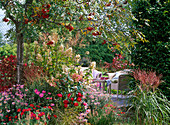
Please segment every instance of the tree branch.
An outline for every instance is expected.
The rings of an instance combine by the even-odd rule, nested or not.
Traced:
[[[14,18],[9,12],[7,8],[7,6],[9,2],[8,0],[6,3],[2,2],[2,5],[6,11],[8,17],[16,24],[17,22]]]

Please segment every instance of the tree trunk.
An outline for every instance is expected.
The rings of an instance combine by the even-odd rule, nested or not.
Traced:
[[[19,85],[22,81],[23,77],[23,57],[24,43],[24,36],[23,38],[24,35],[21,31],[21,29],[19,29],[19,25],[16,25],[16,33],[17,47],[17,82]]]

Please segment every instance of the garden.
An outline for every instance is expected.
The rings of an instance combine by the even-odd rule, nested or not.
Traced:
[[[5,15],[2,21],[8,25],[14,26],[2,37],[0,33],[0,124],[5,125],[168,125],[170,120],[170,104],[169,63],[170,61],[168,57],[169,51],[169,26],[170,18],[168,14],[169,10],[168,4],[168,0],[102,0],[7,0],[0,0],[0,9],[4,10]],[[105,87],[98,82],[94,82],[94,71],[101,72],[100,80],[110,79],[108,74],[127,71],[129,80],[127,84],[128,89],[122,91],[118,90],[118,94],[123,94],[123,96],[128,97],[127,106],[120,106],[116,103],[122,99],[118,98],[114,102],[112,98],[116,95],[117,91],[113,89],[108,94],[108,84],[104,83]],[[9,39],[6,42],[4,36]],[[116,84],[111,80],[111,84]]]

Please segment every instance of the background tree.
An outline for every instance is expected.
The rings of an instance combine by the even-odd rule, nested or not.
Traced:
[[[169,50],[169,43],[168,45],[169,39],[169,31],[170,27],[169,23],[170,21],[170,17],[168,13],[169,11],[169,4],[167,0],[160,0],[162,1],[154,0],[136,0],[132,6],[133,7],[133,11],[132,11],[135,17],[138,21],[134,21],[134,26],[145,35],[146,39],[150,41],[151,42],[144,43],[140,40],[136,40],[137,44],[136,44],[134,49],[132,49],[132,59],[137,67],[139,67],[143,69],[150,69],[156,71],[157,71],[158,74],[162,74],[163,76],[163,80],[166,81],[159,86],[159,87],[168,98],[170,97],[170,90],[169,92],[170,87],[169,80],[170,82],[169,71],[169,65],[170,65],[168,56]]]
[[[104,1],[98,0],[94,0],[88,1],[82,0],[81,2],[76,0],[47,0],[49,1],[43,0],[26,0],[22,2],[15,0],[0,0],[0,6],[5,12],[5,16],[3,21],[8,22],[15,25],[16,38],[17,44],[17,82],[19,83],[22,77],[23,53],[24,46],[24,42],[32,42],[39,39],[39,35],[43,33],[51,33],[52,29],[58,29],[59,33],[67,36],[71,31],[73,35],[79,31],[84,38],[91,35],[91,39],[101,39],[106,41],[106,43],[111,45],[117,43],[116,47],[122,51],[129,51],[128,46],[136,44],[131,37],[130,32],[133,32],[139,39],[143,39],[139,33],[130,27],[132,18],[133,17],[130,11],[129,5],[130,1],[124,1],[111,0],[113,1],[105,0]]]

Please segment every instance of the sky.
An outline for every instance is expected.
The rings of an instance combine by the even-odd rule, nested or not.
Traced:
[[[5,22],[3,22],[3,19],[5,15],[3,10],[1,8],[0,10],[0,33],[2,33],[2,36],[4,40],[6,40],[4,36],[4,35],[8,32],[6,31],[10,29],[10,25],[6,25],[8,24]]]

